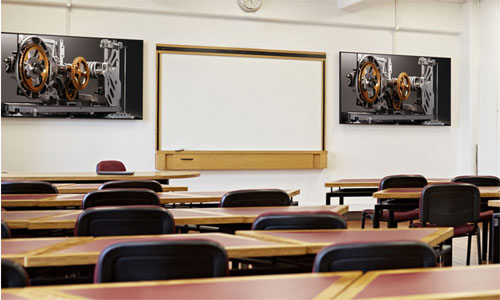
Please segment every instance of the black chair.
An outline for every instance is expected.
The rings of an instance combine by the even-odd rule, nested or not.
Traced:
[[[492,230],[492,222],[493,210],[489,209],[488,202],[490,200],[499,199],[497,198],[481,198],[481,204],[480,221],[483,225],[482,240],[483,238],[482,252],[482,256],[484,260],[487,256],[488,242],[488,230],[490,230],[490,248],[494,245],[491,244],[492,238],[491,234]],[[473,184],[477,186],[500,186],[500,179],[495,176],[478,176],[471,175],[467,176],[459,176],[452,179],[452,182],[457,183],[466,183]],[[492,253],[490,249],[489,261],[492,260]]]
[[[258,216],[253,223],[252,230],[283,230],[306,229],[346,229],[347,225],[342,216],[330,211],[315,211],[313,212],[307,211],[301,212],[282,212],[264,213]]]
[[[159,206],[135,206],[113,207],[105,206],[107,207],[97,207],[86,209],[79,216],[75,228],[75,236],[109,236],[132,235],[165,234],[174,233],[175,229],[174,219],[168,210]]]
[[[354,244],[335,244],[321,250],[317,255],[314,262],[313,272],[323,272],[352,271],[359,270],[365,272],[373,270],[436,267],[436,257],[433,249],[425,243],[413,241],[398,241],[394,242],[360,243]]]
[[[1,226],[1,239],[8,238],[12,237],[11,236],[11,232],[9,227],[7,223],[5,223],[2,219]]]
[[[470,265],[471,238],[474,233],[477,237],[478,263],[481,264],[481,252],[480,233],[478,225],[480,212],[480,194],[478,189],[475,185],[463,183],[452,183],[448,184],[442,184],[428,185],[423,189],[420,200],[420,210],[419,217],[421,223],[414,223],[413,227],[425,227],[430,226],[451,227],[455,228],[453,238],[456,237],[468,236],[467,259],[466,264]],[[451,244],[451,239],[446,243]]]
[[[115,244],[103,250],[99,257],[95,270],[94,283],[108,282],[157,280],[214,277],[220,277],[228,275],[228,260],[226,252],[220,244],[205,240],[178,240],[172,241],[128,242]]]
[[[222,197],[220,204],[221,207],[245,207],[268,206],[290,206],[291,203],[290,198],[286,192],[282,190],[276,189],[256,189],[254,190],[240,190],[232,191],[225,193]]]
[[[125,189],[129,188],[134,189],[147,189],[151,190],[155,192],[163,192],[162,185],[158,181],[152,180],[127,180],[125,181],[113,181],[107,182],[103,184],[99,187],[99,190],[112,189]]]
[[[57,188],[49,182],[39,181],[17,181],[13,182],[2,182],[2,186],[1,191],[2,194],[57,194],[58,192]]]
[[[392,211],[393,215],[391,219],[391,211],[385,209],[382,213],[381,220],[388,222],[388,227],[397,227],[397,223],[410,221],[410,225],[414,220],[418,219],[418,201],[409,199],[386,199],[385,202],[389,201],[394,204],[401,203],[414,203],[413,207],[409,204],[409,209],[405,211]],[[390,176],[387,176],[382,179],[379,184],[379,190],[391,188],[420,188],[427,185],[427,180],[422,175],[394,175]],[[374,214],[374,209],[363,210],[361,228],[365,228],[365,218],[373,218]]]
[[[91,192],[86,195],[82,201],[82,209],[86,209],[91,207],[104,206],[113,206],[136,205],[161,205],[157,194],[149,189],[110,189],[108,190],[100,190]]]
[[[29,281],[28,275],[24,268],[16,263],[12,261],[5,259],[1,259],[1,285],[2,289],[5,288],[9,288],[24,287],[28,285]]]

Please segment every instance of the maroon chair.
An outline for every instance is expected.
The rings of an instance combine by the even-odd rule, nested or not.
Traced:
[[[487,201],[497,199],[499,198],[481,198],[481,204],[480,221],[483,225],[483,230],[482,234],[483,242],[482,255],[485,260],[486,258],[488,246],[488,225],[490,232],[490,248],[492,247],[491,240],[492,242],[492,222],[493,210],[489,209]],[[468,183],[473,184],[477,186],[500,186],[500,179],[495,176],[481,176],[470,175],[466,176],[458,176],[452,179],[452,182],[459,183]],[[489,260],[492,260],[492,252],[490,249],[489,255]]]
[[[420,188],[427,185],[427,180],[422,175],[393,175],[391,176],[387,176],[382,179],[379,184],[379,190],[391,188]],[[392,221],[390,218],[391,211],[385,209],[382,213],[381,220],[384,221],[389,222],[388,227],[397,227],[397,223],[402,222],[410,221],[410,225],[414,220],[418,219],[418,201],[415,201],[415,208],[404,211],[394,211]],[[373,218],[374,214],[374,209],[363,210],[361,228],[365,228],[365,218]],[[412,199],[387,199],[383,201],[391,201],[391,203],[406,202],[412,202]]]
[[[218,243],[207,240],[197,240],[193,240],[129,242],[114,244],[103,250],[100,255],[95,270],[94,283],[111,282],[155,280],[180,279],[212,277],[222,277],[228,275],[228,259],[225,249]]]
[[[467,257],[466,264],[470,265],[471,241],[472,235],[477,235],[478,264],[481,264],[481,252],[480,233],[478,225],[480,212],[480,194],[478,189],[475,185],[464,183],[451,183],[447,184],[441,184],[429,185],[424,188],[421,195],[419,217],[421,223],[414,223],[412,227],[453,227],[454,231],[453,238],[467,236],[468,238]],[[451,244],[451,239],[446,243]]]
[[[113,160],[105,160],[99,162],[96,167],[96,172],[105,171],[126,171],[126,167],[125,166],[121,161]]]
[[[328,211],[302,211],[300,212],[272,212],[260,214],[254,221],[252,226],[252,230],[285,230],[306,229],[310,230],[317,229],[346,229],[347,225],[342,216],[334,212]]]

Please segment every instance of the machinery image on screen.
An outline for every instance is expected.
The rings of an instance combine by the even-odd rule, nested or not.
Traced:
[[[48,117],[81,118],[138,119],[142,119],[143,69],[143,41],[106,38],[97,38],[11,33],[2,33],[2,96],[1,100],[2,117]]]
[[[420,125],[450,125],[450,72],[451,58],[446,58],[423,56],[412,56],[340,52],[340,124],[397,124]]]

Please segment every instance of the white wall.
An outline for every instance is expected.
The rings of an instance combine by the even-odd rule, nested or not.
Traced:
[[[479,58],[479,84],[478,107],[479,112],[478,129],[478,171],[482,174],[498,174],[500,170],[500,163],[498,151],[499,136],[498,127],[498,117],[500,76],[499,69],[500,59],[499,55],[500,49],[499,0],[484,0],[479,2],[479,43],[480,47],[478,52]]]
[[[236,0],[225,0],[101,1],[73,0],[71,7],[66,7],[66,0],[38,1],[2,1],[2,31],[144,39],[144,121],[82,120],[28,120],[2,119],[2,171],[92,171],[98,160],[112,158],[123,160],[130,170],[154,170],[155,128],[155,43],[315,51],[327,51],[326,122],[326,147],[328,151],[328,170],[256,171],[206,171],[197,179],[173,180],[173,184],[188,185],[191,190],[213,190],[260,187],[301,188],[302,194],[296,199],[305,204],[324,204],[324,182],[345,177],[377,177],[397,173],[419,173],[429,177],[449,177],[457,175],[459,158],[457,149],[467,145],[469,139],[460,139],[459,129],[471,123],[459,113],[462,106],[467,105],[467,98],[459,98],[460,86],[469,84],[469,77],[459,76],[464,44],[461,37],[463,18],[461,3],[433,1],[397,1],[378,1],[373,5],[365,5],[362,10],[339,10],[335,0],[264,0],[260,10],[252,14],[240,11]],[[452,127],[370,126],[338,125],[338,52],[342,51],[352,51],[452,57]],[[470,165],[460,167],[460,172],[472,172]],[[461,154],[470,161],[472,153],[466,152]]]

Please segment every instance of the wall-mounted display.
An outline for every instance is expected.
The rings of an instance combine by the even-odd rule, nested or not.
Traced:
[[[340,124],[398,124],[421,125],[450,125],[450,74],[451,59],[438,57],[393,55],[349,52],[339,52],[340,62]]]
[[[143,40],[137,40],[46,35],[17,33],[2,33],[1,53],[3,66],[2,71],[2,80],[1,113],[3,117],[42,117],[132,119],[142,119],[143,87]]]

